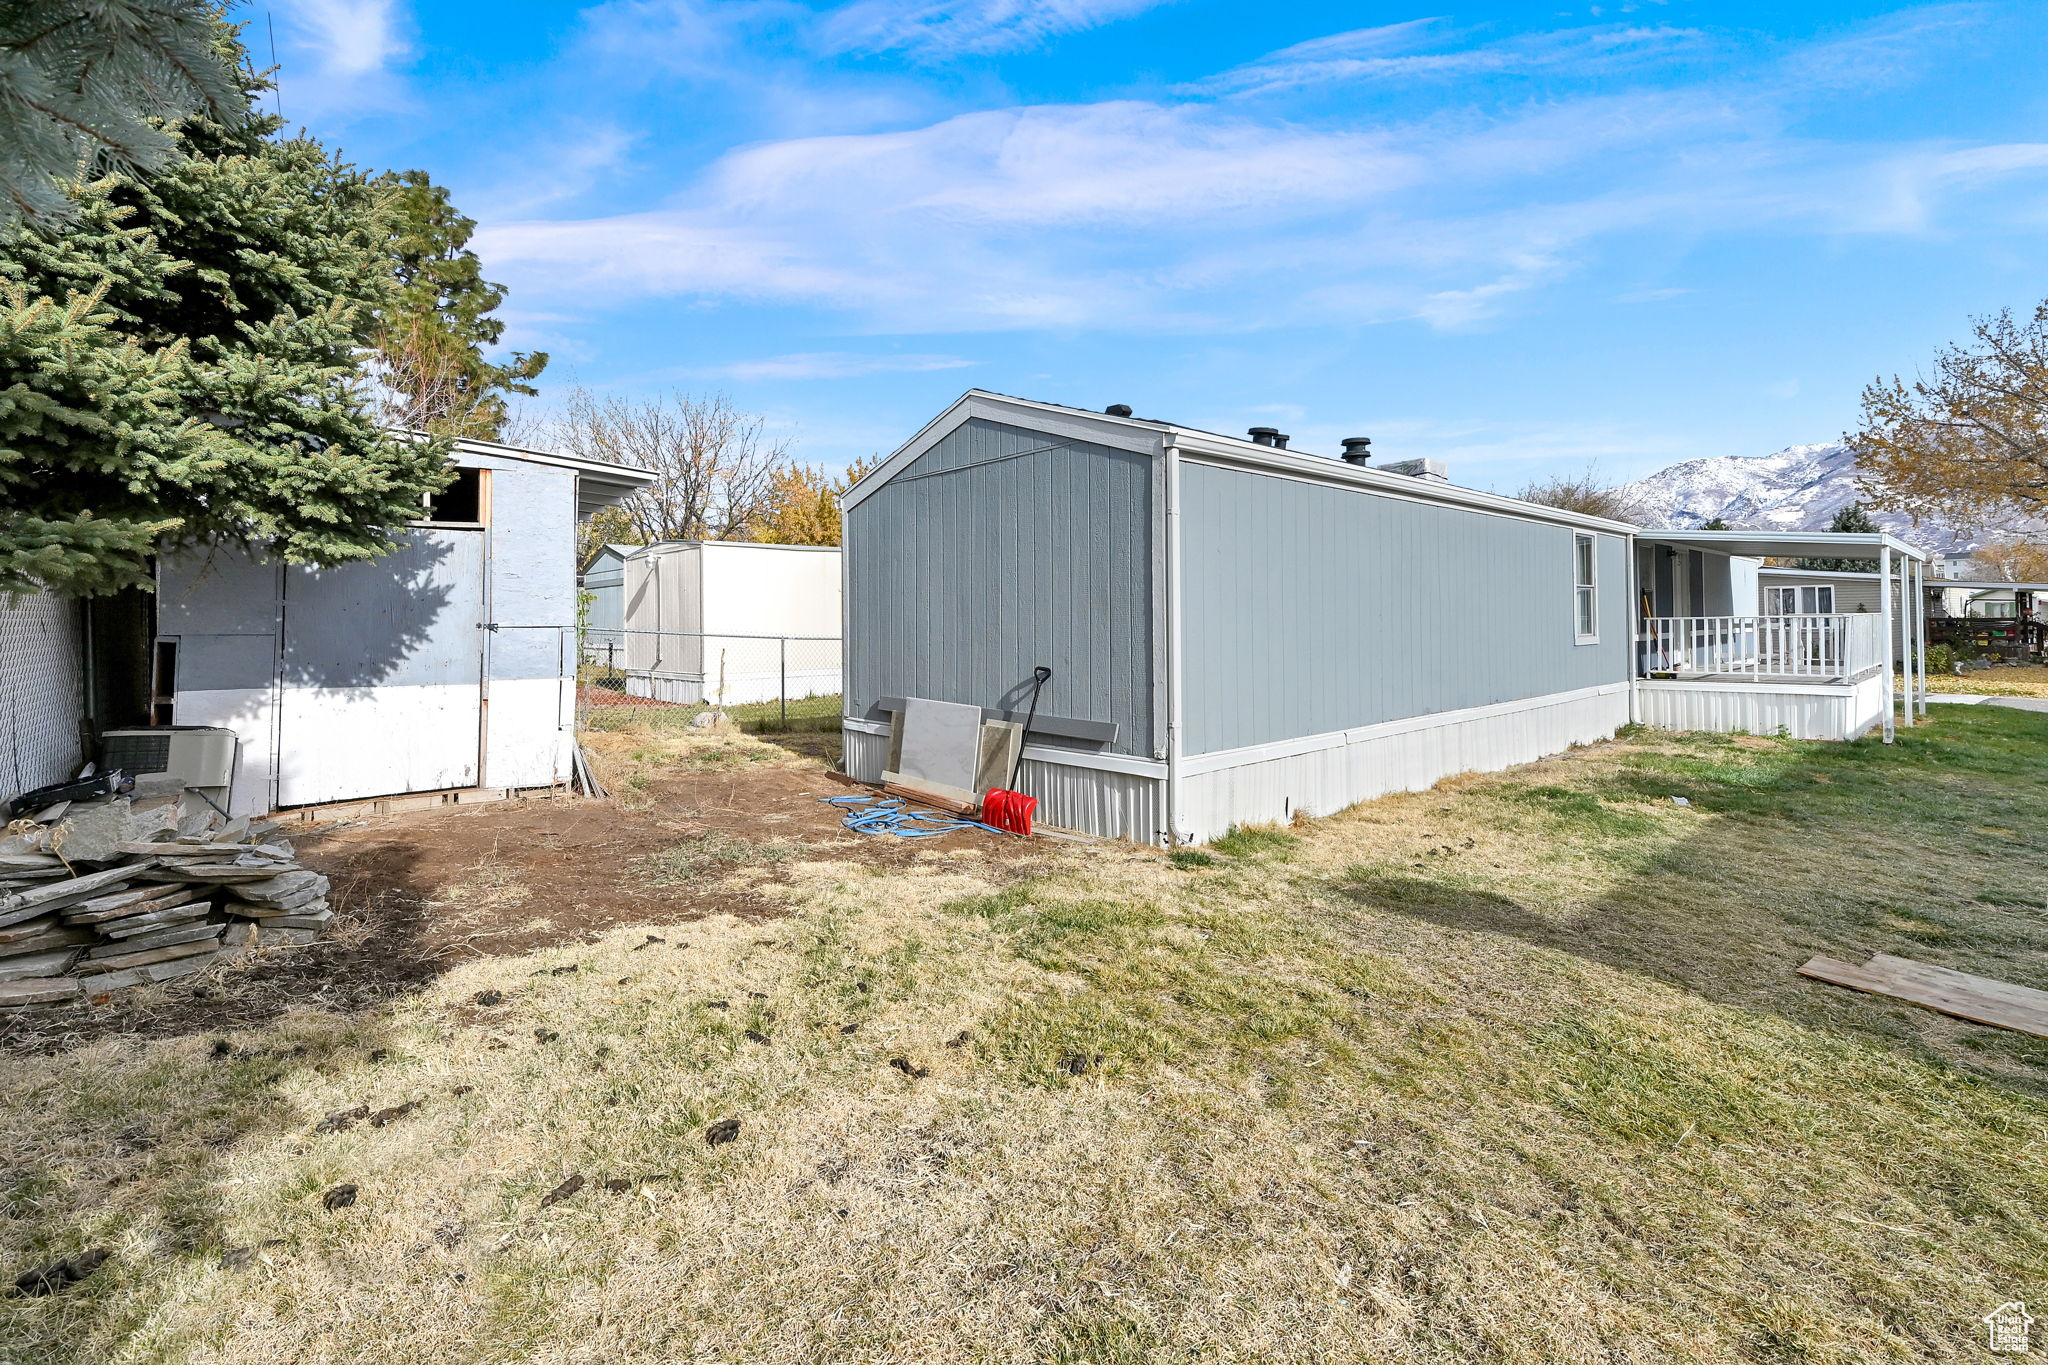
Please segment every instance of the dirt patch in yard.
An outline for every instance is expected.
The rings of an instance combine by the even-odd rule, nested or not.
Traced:
[[[58,1050],[112,1036],[164,1037],[263,1024],[296,1007],[356,1012],[417,989],[461,962],[593,939],[622,925],[672,925],[720,913],[767,921],[785,914],[785,888],[793,868],[805,862],[848,861],[895,868],[933,859],[993,866],[999,876],[1023,875],[1039,856],[1037,846],[976,829],[914,839],[857,835],[843,828],[843,811],[820,798],[869,792],[825,766],[817,751],[837,736],[767,736],[630,730],[586,737],[613,796],[599,800],[562,796],[349,820],[292,834],[302,862],[332,878],[335,916],[327,938],[314,945],[263,950],[172,986],[126,993],[74,1008],[23,1011],[0,1023],[0,1044],[19,1050]]]

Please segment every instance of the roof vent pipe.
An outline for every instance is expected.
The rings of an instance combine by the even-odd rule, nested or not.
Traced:
[[[1106,415],[1121,418],[1130,418],[1133,414],[1133,409],[1129,404],[1111,404],[1103,410]]]
[[[1277,447],[1281,441],[1281,436],[1276,428],[1261,426],[1248,428],[1248,436],[1254,444],[1270,447]]]
[[[1340,443],[1342,449],[1341,460],[1356,465],[1364,465],[1371,457],[1371,438],[1361,436],[1342,439]]]
[[[1291,437],[1287,434],[1281,433],[1274,436],[1273,441],[1274,446],[1279,449],[1287,449]]]

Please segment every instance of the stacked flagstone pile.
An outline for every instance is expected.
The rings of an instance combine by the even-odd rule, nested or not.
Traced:
[[[71,1001],[196,973],[224,952],[277,943],[303,943],[315,940],[330,918],[327,878],[299,866],[275,823],[226,818],[201,797],[165,775],[141,776],[132,795],[55,807],[9,827],[0,840],[0,1009]]]

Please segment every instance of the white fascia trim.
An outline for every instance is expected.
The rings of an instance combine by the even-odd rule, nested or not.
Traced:
[[[971,389],[888,458],[839,497],[842,514],[878,490],[965,422],[978,417],[1056,436],[1156,456],[1163,447],[1163,427],[1105,415],[1097,416]]]
[[[1337,731],[1185,757],[1181,761],[1182,776],[1191,776],[1436,728],[1498,717],[1601,696],[1620,694],[1631,686],[1626,680],[1571,691],[1407,718]]]
[[[1164,778],[1168,766],[1162,761],[1112,754],[1094,754],[1028,744],[1023,750],[1023,757],[1035,761],[1152,778]],[[865,734],[884,737],[891,735],[890,723],[842,715],[842,728]]]
[[[1316,485],[1348,488],[1424,503],[1447,505],[1520,520],[1542,521],[1633,538],[1639,529],[1627,523],[1576,513],[1475,490],[1350,465],[1341,461],[1236,443],[1176,429],[1169,433],[1169,440],[1181,448],[1183,461],[1237,468]]]
[[[1791,697],[1816,696],[1850,696],[1855,692],[1854,685],[1827,683],[1748,683],[1688,681],[1681,679],[1639,679],[1635,686],[1644,691],[1683,693],[1687,692],[1762,693]]]

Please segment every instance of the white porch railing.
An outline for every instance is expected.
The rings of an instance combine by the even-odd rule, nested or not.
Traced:
[[[1803,678],[1817,680],[1853,677],[1882,663],[1881,618],[1875,614],[1841,615],[1716,616],[1645,618],[1637,642],[1642,673]]]

